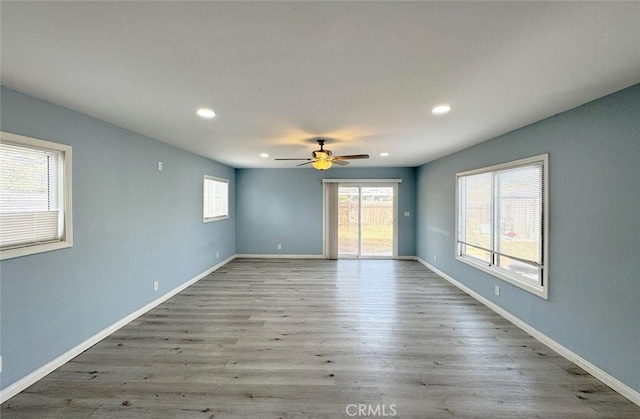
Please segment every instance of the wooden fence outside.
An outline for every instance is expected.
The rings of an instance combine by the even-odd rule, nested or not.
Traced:
[[[368,202],[362,202],[362,219],[364,223],[379,225],[389,225],[393,224],[393,203],[389,201],[370,201]],[[357,203],[341,202],[339,205],[339,225],[357,225],[358,221],[358,207]]]

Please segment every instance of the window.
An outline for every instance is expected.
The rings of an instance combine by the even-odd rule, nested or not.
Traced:
[[[213,176],[204,175],[203,202],[203,222],[209,222],[228,218],[228,180],[212,177]]]
[[[457,174],[457,235],[456,258],[546,299],[548,294],[547,253],[548,198],[547,176],[548,154]]]
[[[71,202],[71,168],[72,148],[69,146],[8,133],[1,132],[0,155],[0,258],[5,259],[53,250],[72,246]]]

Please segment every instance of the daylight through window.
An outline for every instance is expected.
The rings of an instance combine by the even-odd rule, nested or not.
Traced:
[[[228,180],[205,175],[204,180],[203,207],[203,222],[209,222],[228,218]]]
[[[460,260],[475,266],[544,298],[547,298],[548,280],[546,265],[547,214],[546,183],[547,155],[543,155],[487,168],[457,174],[457,204],[458,212],[457,227],[458,231],[456,257]]]
[[[71,246],[71,147],[50,142],[2,132],[2,143],[0,143],[0,250],[3,259]]]

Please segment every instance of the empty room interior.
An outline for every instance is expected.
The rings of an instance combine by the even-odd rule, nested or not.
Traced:
[[[90,2],[0,1],[0,401],[2,418],[338,418],[361,417],[434,418],[465,417],[640,418],[640,280],[637,245],[640,232],[640,2],[548,2],[312,1]]]

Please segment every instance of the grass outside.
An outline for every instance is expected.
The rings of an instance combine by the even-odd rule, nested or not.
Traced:
[[[362,254],[367,255],[393,255],[393,226],[369,225],[365,225],[362,229]],[[340,225],[338,234],[339,242],[339,252],[346,254],[358,254],[358,230],[357,226],[350,226]]]
[[[500,253],[513,255],[523,259],[538,261],[538,241],[522,239],[507,239],[501,241]],[[464,241],[486,248],[491,248],[490,235],[480,233],[478,226],[474,227],[471,222],[467,229],[467,236]],[[489,253],[480,249],[468,247],[467,253],[480,259],[489,261]],[[508,266],[512,259],[502,255],[500,265],[504,267]]]

